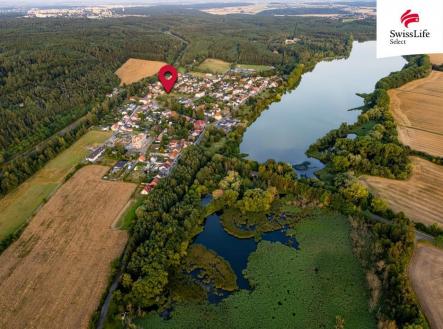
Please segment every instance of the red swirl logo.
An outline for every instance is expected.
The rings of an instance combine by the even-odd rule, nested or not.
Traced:
[[[419,14],[415,13],[411,13],[411,10],[409,9],[405,11],[401,17],[401,23],[404,24],[404,25],[407,29],[410,23],[415,23],[419,22]]]

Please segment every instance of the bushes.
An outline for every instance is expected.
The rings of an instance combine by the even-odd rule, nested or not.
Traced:
[[[383,78],[376,84],[375,88],[378,89],[386,90],[399,87],[410,81],[425,77],[429,74],[432,68],[428,55],[415,55],[413,56],[404,56],[409,61],[401,71],[391,73],[388,77]]]
[[[379,223],[372,225],[360,218],[352,220],[353,231],[352,235],[354,246],[359,257],[371,276],[376,275],[377,279],[371,277],[371,282],[381,282],[371,286],[372,290],[381,283],[381,287],[376,288],[377,291],[373,291],[373,296],[378,296],[374,302],[378,305],[377,315],[384,328],[417,328],[421,329],[428,328],[427,322],[421,312],[415,296],[410,285],[407,273],[407,267],[414,248],[415,239],[414,226],[409,220],[402,215],[398,215],[394,219],[392,224]]]

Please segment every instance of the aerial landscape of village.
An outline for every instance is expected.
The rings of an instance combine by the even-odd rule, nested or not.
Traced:
[[[0,2],[0,329],[94,328],[321,329],[443,329],[443,53],[413,54],[376,58],[378,5],[375,1],[216,1],[159,2],[135,1],[20,0]],[[409,28],[402,18],[410,12],[401,8],[393,29],[427,28],[424,13],[414,14]]]

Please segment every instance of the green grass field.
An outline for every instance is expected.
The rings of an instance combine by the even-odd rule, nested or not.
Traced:
[[[136,211],[139,206],[143,204],[143,200],[144,199],[140,198],[139,199],[133,200],[129,206],[125,211],[119,220],[117,226],[118,229],[125,230],[129,230],[132,224],[136,217]]]
[[[40,170],[34,175],[23,183],[15,190],[8,194],[0,200],[0,240],[16,230],[29,219],[38,207],[62,184],[65,177],[89,152],[88,147],[104,142],[111,134],[110,132],[94,131],[90,131],[79,139],[77,142],[50,161]]]
[[[273,69],[271,66],[262,65],[258,65],[242,64],[237,64],[236,66],[240,68],[247,69],[252,69],[259,73],[262,72],[267,71]]]
[[[211,73],[216,74],[222,74],[228,71],[230,67],[231,64],[227,62],[220,60],[216,59],[206,58],[197,68],[199,71]]]
[[[246,275],[254,289],[250,291],[242,290],[233,294],[218,304],[209,304],[183,303],[176,306],[171,319],[166,321],[154,314],[136,322],[142,328],[203,328],[220,329],[240,328],[244,329],[269,328],[295,328],[306,329],[334,328],[336,316],[341,316],[345,322],[345,328],[360,329],[376,328],[375,318],[368,311],[369,298],[363,271],[353,254],[349,234],[349,224],[344,216],[325,212],[313,219],[306,219],[296,226],[296,236],[300,244],[300,250],[296,250],[280,243],[261,241],[256,251],[250,254]]]

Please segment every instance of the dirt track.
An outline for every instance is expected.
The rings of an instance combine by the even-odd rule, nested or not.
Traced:
[[[362,177],[361,181],[375,194],[386,200],[391,208],[396,211],[402,211],[410,218],[415,221],[427,224],[437,223],[443,227],[443,166],[437,165],[417,157],[411,157],[413,165],[413,172],[411,178],[403,181],[371,176]]]
[[[129,58],[116,72],[117,76],[121,79],[121,84],[130,84],[138,81],[144,78],[152,76],[157,74],[159,70],[162,66],[166,65],[166,63],[158,61],[152,61],[146,60]]]
[[[100,299],[106,288],[110,271],[110,263],[120,255],[127,239],[126,232],[111,229],[111,225],[127,202],[135,188],[135,184],[102,181],[101,177],[109,168],[101,166],[87,166],[79,171],[68,182],[64,184],[33,218],[21,237],[0,256],[0,329],[19,328],[71,328],[75,329],[87,328],[91,316],[98,306]]]
[[[389,90],[390,99],[391,99],[390,107],[398,127],[399,138],[402,143],[409,146],[414,149],[436,156],[443,156],[443,72],[433,71],[428,77],[413,81],[397,89]]]
[[[416,248],[409,267],[409,275],[415,292],[420,302],[422,308],[430,324],[432,329],[443,329],[443,250],[437,249],[437,248],[425,245],[420,245]]]

